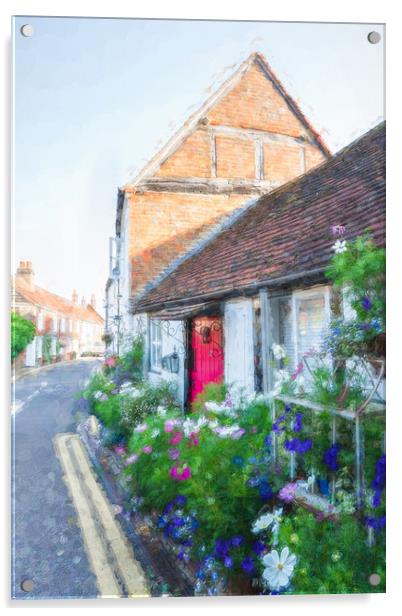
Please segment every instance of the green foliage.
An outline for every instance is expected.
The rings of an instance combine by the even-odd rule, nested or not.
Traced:
[[[385,327],[385,265],[386,261],[385,250],[376,246],[369,235],[357,237],[353,242],[348,242],[346,251],[334,255],[326,271],[326,276],[333,281],[336,287],[345,289],[348,299],[356,313],[358,322],[363,323],[376,319]],[[369,304],[365,302],[365,298],[369,299]]]
[[[140,336],[135,338],[129,351],[118,358],[117,363],[117,369],[119,373],[124,373],[125,377],[135,381],[142,379],[143,373],[144,345],[144,339]]]
[[[127,391],[127,393],[120,396],[121,405],[122,425],[126,431],[130,433],[134,428],[137,425],[150,415],[156,413],[158,407],[162,407],[166,409],[177,409],[177,404],[175,394],[175,389],[173,384],[165,381],[153,386],[150,382],[141,382],[137,387]]]
[[[47,364],[52,362],[52,358],[51,353],[52,339],[50,335],[46,334],[45,334],[42,339],[42,353],[43,363]]]
[[[201,412],[205,410],[205,402],[209,401],[213,401],[219,403],[223,402],[228,391],[228,387],[224,382],[218,383],[213,383],[213,382],[205,385],[204,389],[199,393],[194,401],[192,406],[194,411]]]
[[[307,594],[385,592],[385,532],[377,533],[375,547],[367,548],[367,529],[353,516],[344,516],[337,522],[326,520],[318,522],[314,515],[299,508],[296,512],[288,513],[282,522],[279,533],[279,541],[281,545],[287,545],[298,558],[292,582],[291,593]],[[382,582],[377,586],[370,585],[369,577],[373,574],[378,574]]]
[[[29,320],[15,312],[11,312],[11,358],[14,359],[25,349],[34,338],[36,333],[35,325]]]

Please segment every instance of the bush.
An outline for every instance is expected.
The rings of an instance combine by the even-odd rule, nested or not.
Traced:
[[[36,333],[35,325],[29,320],[14,312],[11,312],[11,358],[14,359],[25,349],[34,338]]]
[[[142,337],[137,337],[133,342],[130,350],[123,355],[117,358],[117,363],[116,370],[123,378],[138,381],[142,379],[143,375],[144,342]]]
[[[121,403],[121,409],[122,425],[127,432],[131,432],[134,428],[137,425],[150,415],[156,413],[158,407],[162,407],[166,409],[177,409],[177,405],[174,386],[170,383],[164,382],[158,385],[153,385],[148,382],[142,382],[136,387],[122,387],[120,399]]]

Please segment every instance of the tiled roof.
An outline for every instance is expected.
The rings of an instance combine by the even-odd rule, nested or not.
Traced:
[[[72,317],[81,320],[95,323],[101,325],[105,322],[103,319],[90,304],[85,306],[75,304],[71,301],[48,291],[35,285],[32,290],[26,282],[16,277],[14,280],[14,287],[16,294],[30,303],[55,312],[68,318]]]
[[[385,123],[382,123],[345,148],[328,161],[301,177],[286,184],[262,197],[228,228],[210,241],[200,252],[181,263],[178,268],[142,297],[134,307],[135,313],[173,305],[178,300],[192,301],[228,295],[238,290],[257,288],[286,276],[296,277],[305,273],[324,269],[332,253],[331,248],[334,240],[330,233],[330,226],[337,225],[346,225],[346,239],[351,239],[369,230],[379,245],[385,245]]]

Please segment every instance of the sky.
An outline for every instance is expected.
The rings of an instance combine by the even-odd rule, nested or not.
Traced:
[[[114,234],[117,189],[134,176],[182,123],[253,50],[262,52],[282,82],[334,153],[380,122],[384,117],[383,92],[384,29],[381,25],[265,22],[247,22],[17,17],[14,23],[14,269],[20,260],[32,260],[37,285],[69,298],[74,288],[88,300],[93,292],[97,295],[98,309],[102,312],[104,289],[108,273],[108,238]],[[367,34],[373,30],[382,34],[381,42],[375,45],[367,42]],[[20,27],[28,23],[34,27],[33,37],[21,36]]]

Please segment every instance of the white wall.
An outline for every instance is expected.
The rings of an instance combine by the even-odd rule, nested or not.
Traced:
[[[242,299],[225,302],[224,314],[224,359],[225,383],[231,384],[245,388],[246,391],[253,392],[255,387],[254,380],[254,348],[253,325],[253,305],[251,299]]]
[[[36,364],[36,338],[34,338],[29,344],[26,348],[25,353],[26,353],[25,358],[25,366],[30,367],[34,367]]]

